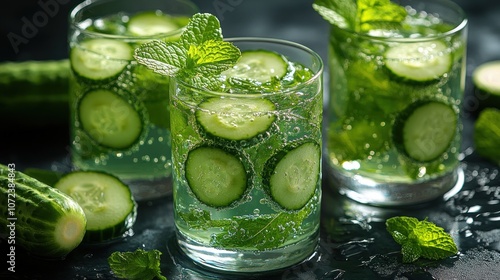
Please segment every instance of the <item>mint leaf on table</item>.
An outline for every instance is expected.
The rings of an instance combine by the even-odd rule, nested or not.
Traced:
[[[212,220],[209,211],[191,209],[189,213],[180,213],[181,218],[187,223],[190,228],[201,230],[206,230],[210,228],[220,228],[221,232],[212,235],[211,242],[213,246],[227,248],[240,248],[247,247],[256,248],[260,250],[270,249],[278,247],[285,243],[290,237],[294,229],[298,227],[311,212],[310,207],[306,207],[297,213],[288,213],[284,212],[272,214],[261,215],[257,217],[239,216],[227,219]]]
[[[136,49],[133,57],[140,63],[151,69],[155,72],[166,76],[178,78],[184,80],[189,80],[196,86],[204,87],[208,89],[216,89],[220,86],[222,82],[218,81],[217,76],[225,70],[234,65],[241,55],[240,50],[230,42],[223,41],[223,39],[220,23],[216,17],[208,13],[198,13],[193,15],[178,41],[168,41],[154,40],[143,44]]]
[[[391,234],[395,241],[402,246],[401,252],[403,257],[403,262],[406,263],[414,262],[421,257],[433,260],[437,260],[446,258],[455,254],[458,252],[457,246],[449,234],[444,231],[444,229],[426,220],[419,221],[418,219],[411,217],[400,216],[389,218],[386,222],[387,231]]]
[[[132,280],[148,280],[155,279],[166,280],[167,278],[162,275],[160,269],[160,257],[162,253],[156,249],[148,251],[139,248],[133,252],[113,252],[108,259],[108,263],[114,275],[120,278]]]
[[[405,8],[388,0],[315,0],[312,7],[326,20],[331,24],[342,28],[346,28],[360,32],[364,32],[379,28],[390,29],[401,24],[407,14]]]

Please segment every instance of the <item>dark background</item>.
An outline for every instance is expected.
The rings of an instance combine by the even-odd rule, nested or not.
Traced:
[[[498,168],[478,157],[473,152],[471,130],[476,114],[475,109],[464,102],[463,118],[465,123],[463,151],[465,151],[464,166],[466,173],[466,185],[460,195],[444,201],[437,201],[416,209],[382,209],[356,204],[328,191],[329,183],[325,175],[321,244],[317,254],[310,261],[271,275],[253,275],[255,279],[483,279],[500,279],[500,178]],[[236,279],[235,276],[223,276],[200,270],[180,255],[174,244],[170,197],[140,204],[138,222],[134,227],[135,235],[125,242],[99,247],[80,247],[64,262],[48,262],[30,257],[19,251],[17,278],[22,279],[107,279],[112,278],[105,259],[112,251],[134,250],[138,247],[157,248],[162,251],[162,272],[170,279]],[[225,37],[253,36],[282,38],[303,44],[317,51],[327,61],[328,24],[312,9],[312,0],[194,0],[202,12],[209,12],[219,17]],[[67,0],[6,0],[0,10],[0,61],[14,61],[60,59],[67,57],[67,21],[69,10],[80,2]],[[51,168],[55,165],[68,164],[68,128],[64,126],[14,127],[5,125],[16,120],[7,118],[2,120],[0,127],[0,163],[15,163],[19,170],[29,167]],[[388,217],[396,214],[413,216],[422,219],[426,217],[444,227],[459,243],[460,255],[441,262],[421,262],[410,265],[401,265],[398,253],[399,248],[386,234],[383,221]],[[471,74],[477,66],[487,61],[500,59],[500,0],[455,0],[469,16],[467,63],[466,100],[473,97]],[[27,40],[15,47],[9,39],[14,33],[21,37],[27,21],[33,23],[36,16],[40,26],[30,30]],[[45,18],[40,16],[43,9],[40,3],[49,3],[58,10]],[[11,277],[2,266],[0,279]],[[0,242],[0,253],[4,256],[5,243]],[[481,206],[481,213],[467,212]]]

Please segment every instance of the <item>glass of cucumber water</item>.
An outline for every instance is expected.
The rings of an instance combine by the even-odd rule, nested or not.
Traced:
[[[329,96],[325,129],[325,156],[334,187],[347,196],[359,202],[383,206],[413,205],[430,201],[451,194],[461,188],[463,181],[463,173],[460,168],[461,132],[460,110],[464,87],[466,51],[467,17],[460,7],[448,0],[408,0],[386,1],[382,8],[370,7],[369,2],[361,0],[350,10],[357,11],[360,17],[338,9],[326,1],[316,1],[316,10],[331,23],[329,42]],[[343,21],[334,20],[326,14],[328,10],[335,10],[343,16]]]
[[[322,78],[323,64],[319,55],[306,47],[292,42],[265,38],[234,38],[227,39],[241,50],[241,56],[233,67],[223,72],[220,77],[224,84],[223,90],[211,91],[177,79],[172,84],[170,101],[173,161],[173,188],[175,221],[180,248],[193,260],[207,267],[226,271],[249,272],[267,271],[286,267],[299,262],[314,253],[318,241],[321,193],[322,105]]]
[[[197,12],[197,7],[189,1],[179,0],[92,0],[82,2],[70,13],[69,54],[73,76],[70,84],[71,150],[72,162],[76,168],[86,170],[102,170],[116,175],[130,186],[136,200],[142,200],[162,196],[171,193],[171,162],[169,100],[169,78],[157,74],[136,62],[133,57],[133,52],[136,47],[153,39],[177,40],[190,17]]]

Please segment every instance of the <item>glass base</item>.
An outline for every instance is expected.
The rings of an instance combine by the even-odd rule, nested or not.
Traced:
[[[301,262],[313,255],[319,243],[319,229],[313,235],[298,242],[285,247],[266,251],[235,251],[219,249],[206,246],[193,240],[177,231],[177,241],[182,251],[191,259],[205,268],[221,271],[237,273],[262,272],[266,272],[286,268]]]
[[[388,182],[380,181],[355,174],[340,171],[334,168],[329,168],[333,186],[342,194],[358,202],[378,206],[401,206],[418,204],[427,202],[442,197],[449,197],[457,193],[462,187],[464,183],[464,173],[462,168],[458,168],[451,172],[437,178],[426,181],[414,183]]]
[[[171,178],[167,178],[144,179],[122,179],[123,182],[129,186],[136,201],[141,201],[158,198],[172,194],[172,185]]]

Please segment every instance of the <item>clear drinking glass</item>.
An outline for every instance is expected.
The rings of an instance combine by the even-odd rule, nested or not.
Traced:
[[[80,3],[70,14],[69,47],[71,65],[73,74],[70,85],[71,143],[71,156],[75,168],[87,170],[100,170],[114,174],[130,185],[135,198],[141,200],[162,196],[171,192],[171,160],[169,102],[169,81],[167,77],[156,74],[134,60],[133,55],[134,49],[142,43],[153,39],[172,40],[177,39],[192,15],[197,12],[197,7],[187,0],[92,0]]]
[[[287,57],[285,80],[289,81],[280,89],[268,89],[242,90],[233,87],[231,92],[216,92],[194,87],[183,81],[172,82],[171,95],[171,121],[174,180],[173,192],[175,221],[180,248],[197,263],[218,270],[244,272],[267,271],[289,266],[306,258],[313,253],[318,242],[321,193],[321,168],[322,76],[323,66],[321,58],[313,51],[296,43],[274,39],[258,38],[237,38],[229,40],[242,50],[272,51]],[[272,63],[266,57],[249,63]],[[243,70],[243,75],[252,75]]]
[[[334,185],[340,192],[357,201],[377,205],[404,205],[420,203],[435,199],[460,188],[463,183],[463,173],[459,166],[459,158],[461,139],[460,107],[464,89],[466,52],[467,18],[461,8],[450,0],[402,0],[393,2],[403,5],[408,12],[407,18],[400,30],[373,30],[368,34],[332,26],[330,33],[329,50],[330,92],[326,115],[325,156]]]

